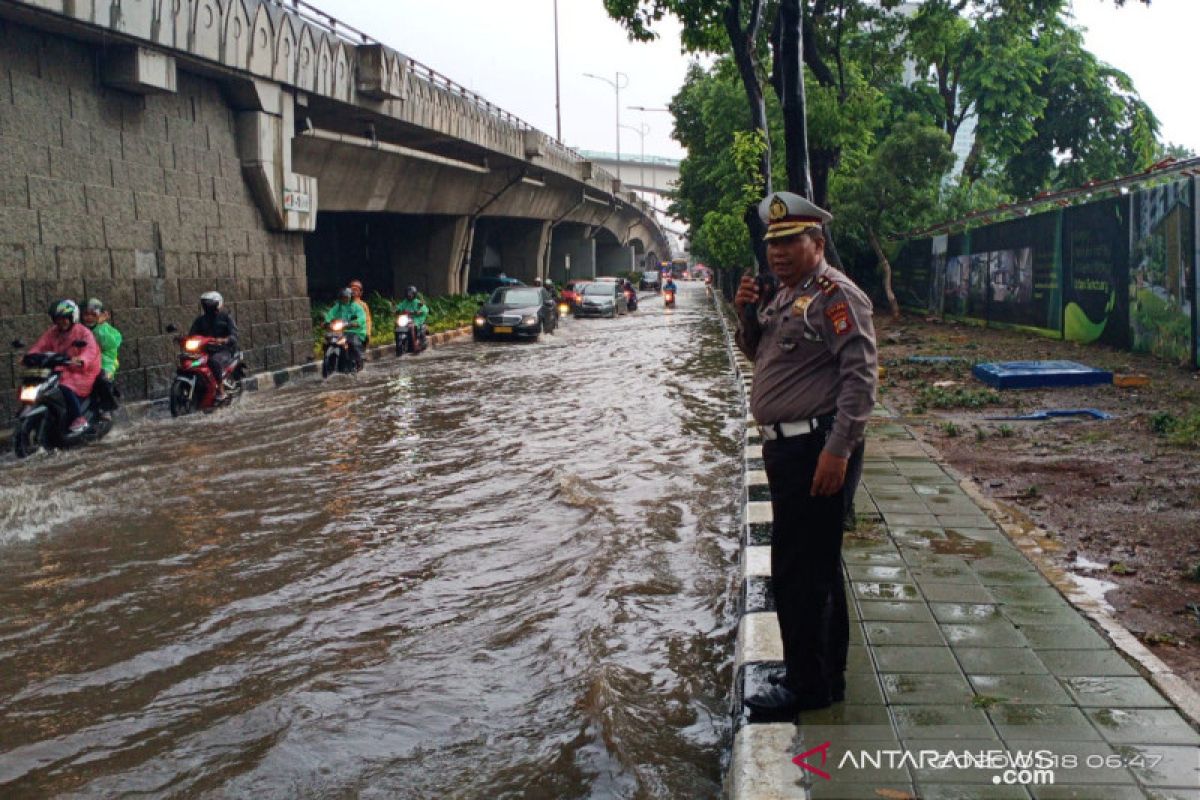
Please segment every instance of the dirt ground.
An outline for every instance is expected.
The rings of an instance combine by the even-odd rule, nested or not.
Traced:
[[[881,400],[964,474],[971,475],[991,498],[1049,532],[1062,547],[1051,556],[1074,573],[1114,585],[1104,596],[1119,620],[1196,689],[1200,690],[1200,447],[1170,442],[1171,420],[1200,413],[1200,374],[1153,357],[1093,345],[1083,346],[1013,331],[1002,331],[906,316],[897,323],[878,315],[877,324],[882,366]],[[1065,358],[1122,374],[1145,375],[1149,386],[1122,389],[1112,385],[1058,389],[1003,390],[992,393],[969,373],[974,362]],[[1113,419],[1064,418],[1038,422],[990,420],[986,417],[1025,414],[1040,410],[1092,408],[1112,414]],[[910,356],[950,356],[964,360],[945,363],[912,363]]]

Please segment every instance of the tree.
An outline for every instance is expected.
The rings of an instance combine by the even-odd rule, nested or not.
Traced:
[[[832,187],[839,214],[838,221],[842,230],[859,235],[867,240],[883,273],[883,284],[893,317],[898,318],[900,311],[892,287],[891,263],[884,251],[882,240],[896,233],[923,226],[934,221],[939,209],[942,177],[954,164],[947,134],[914,113],[894,123],[886,136],[856,170],[837,177]]]

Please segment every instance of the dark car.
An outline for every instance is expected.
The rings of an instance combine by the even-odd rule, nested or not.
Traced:
[[[473,335],[476,340],[504,337],[537,339],[542,332],[549,333],[556,328],[558,320],[558,309],[550,293],[542,287],[507,286],[495,289],[488,301],[481,306],[474,319]]]
[[[524,284],[519,280],[505,276],[482,276],[471,279],[468,284],[468,294],[490,294],[498,288],[512,286],[523,286]]]
[[[575,312],[577,316],[590,316],[615,318],[619,314],[627,313],[628,309],[624,294],[619,284],[614,281],[602,281],[588,284],[584,287],[581,301]]]
[[[656,270],[651,270],[642,272],[638,288],[642,290],[653,289],[655,292],[660,291],[662,283],[661,274]]]

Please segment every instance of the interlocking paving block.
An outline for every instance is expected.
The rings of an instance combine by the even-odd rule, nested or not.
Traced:
[[[914,748],[923,747],[923,743],[918,745],[914,741],[933,739],[997,739],[998,735],[984,711],[968,705],[897,705],[890,708],[898,733],[903,741]]]
[[[971,675],[969,678],[978,695],[990,698],[997,698],[1008,704],[1068,704],[1072,700],[1054,676],[1047,675]]]
[[[972,763],[965,760],[961,764],[929,762],[924,768],[913,769],[913,773],[916,781],[921,785],[929,785],[941,783],[994,786],[994,778],[1001,771],[983,761],[981,756],[979,761]],[[920,742],[921,750],[936,751],[941,754],[951,753],[960,754],[964,753],[981,754],[1001,749],[1000,744],[995,738],[975,740],[955,739],[938,739],[924,740]]]
[[[924,673],[928,674],[945,673],[960,674],[959,665],[952,652],[944,646],[906,646],[878,645],[873,647],[879,673]]]
[[[937,625],[930,622],[902,622],[870,621],[864,623],[867,640],[872,646],[888,645],[901,646],[930,646],[945,647],[945,640]]]
[[[986,587],[967,583],[942,583],[920,582],[919,586],[927,601],[932,602],[949,602],[983,604],[991,603],[994,599]]]
[[[1132,744],[1139,745],[1170,744],[1200,746],[1200,735],[1173,709],[1116,708],[1093,708],[1085,711],[1103,738],[1111,744]],[[1197,751],[1197,759],[1200,764],[1200,751]]]
[[[1149,682],[1140,677],[1085,677],[1065,677],[1063,681],[1070,691],[1077,704],[1084,707],[1101,707],[1105,708],[1134,707],[1150,708],[1155,707],[1169,707],[1169,703],[1161,695]]]
[[[1062,677],[1093,676],[1097,677],[1110,676],[1137,676],[1137,670],[1117,651],[1071,650],[1041,650],[1036,653],[1040,660],[1045,664],[1052,674]]]
[[[908,600],[913,601],[920,601],[921,597],[915,585],[902,583],[872,582],[860,582],[854,581],[853,585],[855,596],[860,599]]]
[[[1009,620],[1018,626],[1027,625],[1044,625],[1071,624],[1079,618],[1079,612],[1064,603],[1044,605],[1006,604],[1000,607],[1003,615]]]
[[[1114,748],[1123,758],[1143,785],[1151,787],[1175,787],[1187,789],[1193,789],[1200,785],[1200,760],[1197,749],[1193,747],[1154,745],[1119,745]]]
[[[991,591],[997,602],[1007,604],[1028,605],[1049,604],[1062,602],[1062,597],[1057,590],[1047,585],[1037,586],[1011,586],[1000,585],[992,587]]]
[[[1036,800],[1192,800],[1187,798],[1172,795],[1168,797],[1154,794],[1152,790],[1133,785],[1109,786],[1092,785],[1086,786],[1045,785],[1028,787]],[[1199,796],[1193,800],[1200,800]]]
[[[988,707],[987,714],[1004,740],[1023,740],[1041,737],[1050,740],[1060,739],[1066,741],[1100,740],[1101,736],[1080,709],[1071,706],[1030,704],[1026,705],[1002,703]]]
[[[826,741],[892,740],[898,744],[898,738],[886,706],[842,703],[836,703],[825,709],[801,712],[799,716],[799,733],[801,741],[808,747]]]
[[[1014,785],[977,785],[917,783],[917,796],[922,800],[1027,800],[1030,796],[1023,787]]]
[[[925,622],[933,622],[933,617],[928,606],[923,603],[913,602],[874,600],[863,600],[858,603],[861,618],[865,621]]]
[[[880,676],[873,673],[846,673],[846,705],[884,705],[884,696],[880,682]]]
[[[941,704],[962,705],[970,703],[975,693],[965,678],[959,675],[940,674],[928,675],[898,673],[880,675],[881,683],[889,705],[926,705]]]
[[[895,582],[910,582],[908,571],[904,566],[851,564],[847,566],[847,571],[852,580]]]
[[[1018,629],[1007,622],[993,622],[989,623],[949,623],[941,624],[941,630],[954,649],[965,648],[1006,648],[1027,646],[1027,642]]]
[[[968,676],[977,675],[1027,674],[1049,674],[1048,669],[1031,650],[1024,648],[956,648],[954,653],[962,669]]]
[[[1029,625],[1021,626],[1021,632],[1035,650],[1061,650],[1065,649],[1084,650],[1110,650],[1111,646],[1093,630],[1084,623],[1067,626],[1039,626]]]
[[[993,388],[1008,389],[1043,387],[1052,388],[1106,384],[1112,383],[1113,375],[1111,371],[1102,370],[1072,361],[1062,360],[1040,360],[1036,361],[1014,361],[977,364],[972,369],[972,375]]]
[[[940,623],[963,623],[974,624],[1001,623],[1005,621],[1000,610],[1000,606],[993,604],[935,603],[930,603],[930,609],[936,620]]]

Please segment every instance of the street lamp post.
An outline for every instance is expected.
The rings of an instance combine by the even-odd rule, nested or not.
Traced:
[[[620,89],[628,86],[628,76],[618,70],[615,74],[615,80],[609,80],[608,78],[590,73],[584,73],[584,76],[603,81],[613,87],[616,96],[615,113],[616,151],[617,165],[617,179],[621,180],[620,137],[620,114],[619,95]]]
[[[558,0],[554,0],[554,44],[555,66],[555,97],[556,119],[556,137],[560,144],[562,140],[561,119],[560,92],[559,65],[559,38],[558,15]]]
[[[646,186],[644,178],[645,156],[645,146],[644,148],[645,137],[651,130],[647,124],[642,123],[637,128],[627,125],[621,125],[620,127],[633,131],[639,135],[641,147],[640,173],[640,177],[639,181],[642,191],[646,191]]]

